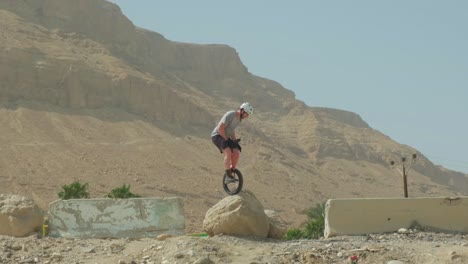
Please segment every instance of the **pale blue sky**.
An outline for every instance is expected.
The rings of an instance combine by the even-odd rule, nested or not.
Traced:
[[[433,162],[458,171],[468,172],[468,1],[460,0],[441,1],[425,0],[388,0],[324,1],[302,0],[289,1],[243,0],[231,1],[209,0],[192,1],[128,0],[114,0],[121,8],[123,13],[137,26],[157,32],[173,41],[204,44],[226,44],[236,49],[244,63],[251,73],[279,82],[286,88],[295,92],[297,98],[310,106],[328,107],[351,111],[358,114],[372,127],[398,142],[418,149]]]

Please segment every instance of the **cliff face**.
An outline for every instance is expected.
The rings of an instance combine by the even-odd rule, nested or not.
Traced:
[[[177,123],[182,122],[188,125],[201,126],[213,121],[211,115],[195,103],[178,94],[177,90],[170,86],[163,80],[157,80],[152,76],[135,69],[130,66],[123,60],[112,55],[112,51],[104,45],[74,32],[66,32],[55,29],[51,29],[24,21],[13,13],[1,10],[0,27],[2,27],[2,39],[0,47],[4,51],[0,55],[0,77],[2,81],[0,85],[0,93],[2,100],[13,101],[20,99],[35,100],[46,102],[64,107],[84,108],[120,107],[130,112],[140,114],[152,120],[165,120]]]
[[[219,175],[214,169],[220,161],[219,153],[213,150],[208,134],[224,112],[238,107],[243,100],[255,105],[256,113],[241,126],[244,148],[242,169],[251,176],[249,184],[274,207],[280,208],[288,215],[293,205],[315,202],[332,197],[350,197],[391,195],[400,188],[400,177],[389,167],[389,161],[417,152],[420,158],[413,168],[411,177],[415,195],[440,195],[468,193],[468,182],[464,174],[437,167],[415,149],[399,144],[372,128],[357,114],[336,109],[312,108],[295,99],[295,94],[274,81],[252,75],[242,63],[236,51],[227,45],[202,45],[172,42],[157,33],[135,27],[122,13],[118,6],[104,0],[5,0],[0,2],[0,129],[5,144],[4,165],[9,175],[23,175],[26,182],[31,179],[43,180],[58,173],[69,175],[65,182],[50,181],[51,186],[58,187],[71,179],[83,177],[107,187],[110,175],[116,175],[122,183],[134,182],[141,192],[162,195],[184,193],[193,199],[191,206],[197,207],[202,198],[188,185],[176,181],[180,175],[198,175],[196,186],[219,186],[212,180]],[[7,190],[11,180],[6,181],[0,171],[0,186]],[[43,155],[27,150],[29,146],[39,150]],[[15,185],[13,189],[28,192],[32,191]],[[202,205],[211,204],[218,197],[212,197]],[[160,188],[148,183],[156,179]],[[20,162],[24,159],[29,160],[26,164]]]
[[[170,42],[157,33],[137,28],[122,14],[117,5],[104,1],[62,1],[58,0],[36,1],[32,0],[20,2],[9,0],[0,2],[0,7],[11,12],[4,12],[5,35],[11,35],[23,44],[18,47],[15,43],[4,44],[7,50],[13,49],[12,53],[4,54],[3,61],[16,61],[15,73],[25,71],[30,75],[36,75],[43,79],[27,78],[27,82],[40,81],[36,84],[24,83],[23,87],[47,87],[46,97],[54,96],[48,100],[64,106],[83,107],[98,107],[110,102],[114,105],[127,106],[130,111],[143,108],[118,97],[102,98],[112,94],[127,94],[121,83],[133,83],[132,90],[141,86],[156,85],[160,89],[178,90],[183,93],[191,86],[217,100],[223,97],[228,97],[235,101],[252,100],[259,101],[258,109],[279,111],[282,107],[282,100],[294,99],[294,94],[274,82],[251,75],[241,61],[237,53],[233,48],[223,45],[201,45]],[[206,114],[198,113],[204,124],[211,124],[212,120]],[[24,96],[30,92],[9,91],[10,96]],[[153,116],[155,111],[142,112],[135,111],[146,116]],[[150,101],[158,101],[148,95],[140,95]],[[182,111],[181,110],[164,112],[160,115]],[[97,90],[101,90],[101,94],[93,95]],[[5,75],[11,76],[10,69]],[[190,106],[187,110],[194,111]],[[82,98],[85,93],[88,98]],[[189,114],[190,119],[196,119]]]

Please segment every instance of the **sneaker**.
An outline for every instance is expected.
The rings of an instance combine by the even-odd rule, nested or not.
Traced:
[[[227,177],[225,177],[224,183],[227,184],[232,183],[237,181],[237,179],[236,179],[232,176],[231,175],[227,175]]]

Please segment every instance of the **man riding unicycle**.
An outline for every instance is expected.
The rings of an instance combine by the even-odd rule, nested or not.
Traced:
[[[228,193],[233,194],[232,191],[226,190],[226,185],[233,182],[239,181],[240,188],[237,189],[234,194],[239,192],[242,187],[242,181],[240,172],[236,168],[240,156],[241,148],[239,144],[240,139],[236,138],[235,130],[241,121],[249,117],[253,112],[253,108],[251,104],[246,102],[241,105],[237,111],[232,110],[225,113],[210,135],[213,142],[224,156],[224,163],[225,175],[223,185],[225,185],[225,189]],[[239,176],[240,179],[236,179],[235,175]]]

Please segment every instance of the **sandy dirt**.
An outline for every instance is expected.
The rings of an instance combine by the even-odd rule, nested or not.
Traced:
[[[288,241],[268,239],[259,239],[251,237],[238,237],[222,235],[211,237],[205,237],[188,235],[168,238],[160,241],[156,238],[132,239],[69,239],[32,236],[24,238],[16,238],[0,236],[0,263],[116,263],[181,263],[259,263],[351,263],[350,257],[356,255],[359,259],[357,263],[393,263],[422,263],[426,264],[435,263],[468,263],[468,241],[464,235],[439,233],[417,230],[412,230],[409,234],[394,233],[362,236],[344,236],[314,240],[298,240]]]

